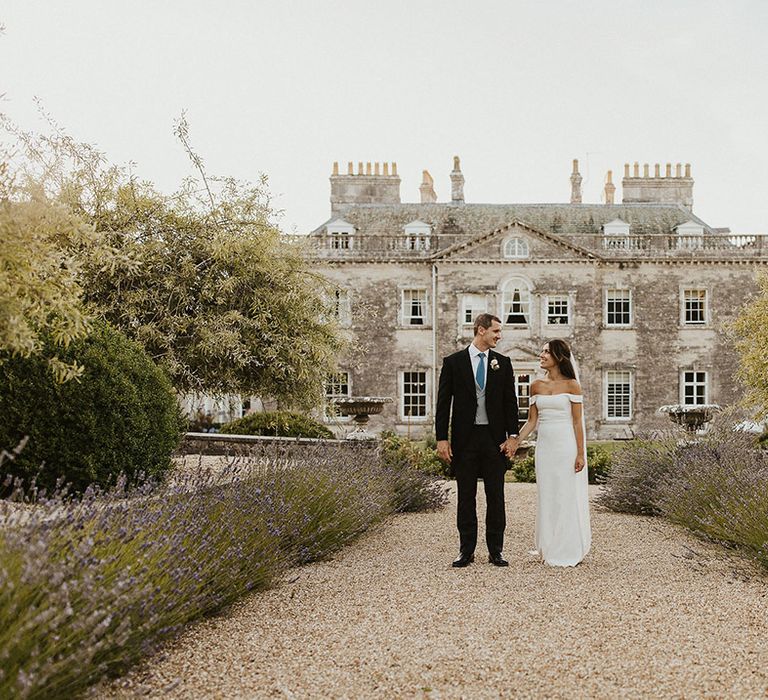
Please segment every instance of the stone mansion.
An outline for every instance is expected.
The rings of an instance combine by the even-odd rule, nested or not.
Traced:
[[[526,417],[530,385],[538,369],[538,351],[549,338],[568,339],[580,365],[589,438],[595,439],[627,438],[642,430],[671,424],[657,409],[667,403],[732,405],[741,395],[734,378],[738,358],[722,330],[756,288],[756,272],[768,269],[768,235],[734,236],[726,229],[713,228],[693,213],[693,182],[689,165],[642,165],[624,165],[621,202],[614,202],[616,188],[608,171],[602,204],[582,203],[578,161],[573,161],[569,204],[477,204],[464,201],[464,179],[457,156],[450,174],[451,202],[437,202],[432,177],[424,170],[419,203],[402,203],[396,163],[349,163],[345,173],[335,163],[331,177],[331,216],[310,234],[308,252],[314,266],[334,283],[338,318],[356,340],[355,350],[340,363],[340,372],[329,379],[326,395],[389,396],[395,400],[369,423],[374,431],[387,428],[416,437],[432,434],[437,384],[442,358],[471,342],[473,318],[480,312],[492,312],[503,320],[503,336],[497,350],[512,357],[522,417]],[[343,420],[329,415],[328,423],[343,435],[350,428]]]

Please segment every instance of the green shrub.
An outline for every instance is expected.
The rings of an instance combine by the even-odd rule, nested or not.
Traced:
[[[533,483],[536,481],[535,470],[535,452],[531,448],[524,457],[518,457],[511,461],[510,472],[516,482],[525,483]]]
[[[56,350],[60,360],[84,366],[82,378],[61,384],[55,382],[46,362],[51,350],[30,358],[6,357],[0,364],[0,448],[15,446],[26,434],[30,437],[25,449],[15,460],[4,465],[5,472],[28,481],[35,476],[37,484],[50,490],[60,480],[70,483],[74,491],[81,491],[91,484],[109,485],[122,473],[130,484],[142,477],[159,476],[169,468],[171,454],[177,445],[183,426],[181,414],[169,380],[139,345],[107,325],[98,325],[87,338],[73,342],[65,351]]]
[[[612,451],[598,444],[590,445],[588,442],[587,449],[588,480],[590,484],[600,484],[604,483],[610,471],[612,462]]]
[[[430,475],[448,478],[449,474],[449,467],[440,460],[435,449],[436,441],[432,447],[429,441],[424,445],[401,436],[392,431],[383,431],[380,436],[382,452],[385,462],[400,462],[408,464],[417,470]]]
[[[317,421],[303,414],[286,411],[274,411],[268,412],[252,413],[221,426],[221,432],[229,434],[316,438],[325,439],[331,439],[335,437],[332,431]]]
[[[591,484],[604,482],[611,466],[611,453],[599,445],[591,445],[587,444],[588,479]],[[525,456],[514,460],[511,465],[510,471],[516,482],[531,483],[536,482],[535,467],[535,452],[532,448]]]
[[[447,477],[448,467],[438,458],[435,450],[400,436],[391,431],[384,431],[381,436],[380,447],[382,465],[392,496],[393,509],[397,512],[415,512],[440,509],[447,503],[446,491],[441,480]]]

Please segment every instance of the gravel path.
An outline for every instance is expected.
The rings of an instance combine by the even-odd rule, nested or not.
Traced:
[[[291,571],[281,586],[249,597],[223,616],[196,624],[163,652],[108,688],[99,688],[96,697],[233,698],[693,698],[712,697],[749,698],[768,697],[768,580],[752,573],[744,563],[662,521],[593,510],[593,552],[575,569],[555,569],[537,563],[526,553],[532,546],[535,485],[507,484],[507,569],[492,567],[482,555],[474,565],[459,571],[448,566],[456,553],[455,502],[440,513],[400,515],[340,553],[333,559]]]

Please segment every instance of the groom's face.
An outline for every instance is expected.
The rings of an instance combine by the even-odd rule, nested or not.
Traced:
[[[480,349],[495,348],[501,338],[501,325],[498,321],[493,321],[491,326],[487,329],[480,327],[478,329],[478,341],[477,346],[481,344],[485,347]]]

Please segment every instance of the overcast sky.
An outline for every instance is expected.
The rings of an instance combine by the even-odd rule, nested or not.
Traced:
[[[4,0],[0,6],[0,93],[6,93],[0,109],[25,128],[41,128],[33,96],[77,139],[97,144],[113,162],[136,161],[138,174],[171,193],[190,168],[172,133],[174,120],[186,109],[193,143],[211,173],[253,180],[266,173],[286,231],[307,232],[329,218],[329,181],[333,161],[397,161],[403,201],[418,201],[422,169],[432,172],[439,201],[449,200],[452,156],[461,156],[467,202],[568,202],[571,159],[580,159],[585,202],[600,202],[606,170],[614,170],[618,201],[624,162],[691,162],[694,180],[694,211],[712,226],[730,226],[734,232],[768,232],[768,3],[764,0],[549,0],[545,2],[440,0],[130,0]]]

